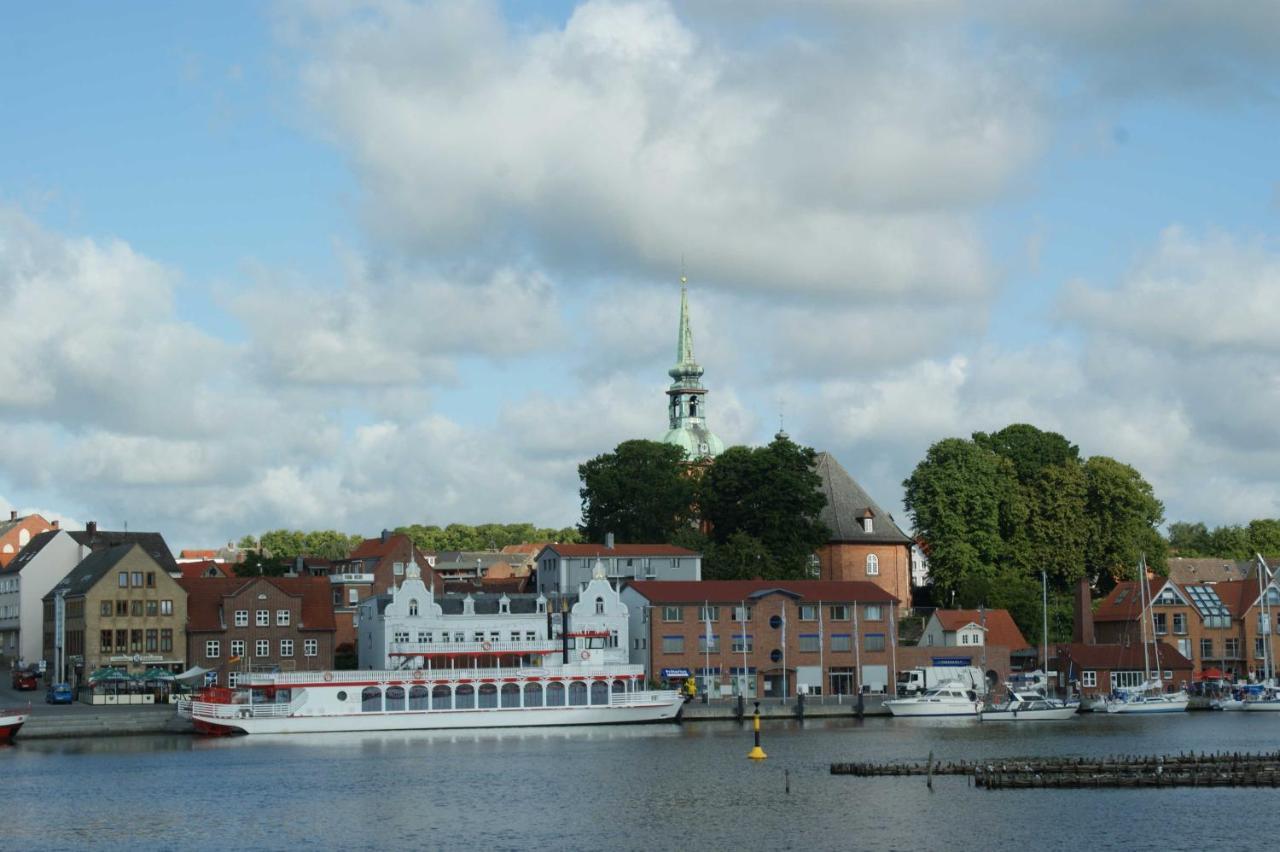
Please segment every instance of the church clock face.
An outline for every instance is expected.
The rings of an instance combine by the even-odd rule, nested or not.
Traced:
[[[709,445],[705,442],[701,442],[698,446],[699,453],[706,454],[709,452]]]

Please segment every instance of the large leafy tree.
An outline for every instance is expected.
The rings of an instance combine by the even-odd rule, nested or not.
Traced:
[[[814,469],[816,454],[812,448],[799,446],[783,435],[764,447],[732,447],[721,454],[702,478],[698,496],[702,519],[709,528],[714,550],[709,554],[708,576],[731,575],[761,576],[769,579],[802,578],[808,576],[811,557],[829,538],[830,532],[818,516],[827,503],[819,488],[822,481]],[[750,570],[749,562],[762,553],[769,555],[766,563],[757,570]],[[718,561],[723,550],[723,571]]]
[[[673,445],[645,440],[631,440],[619,444],[613,452],[600,455],[580,465],[582,513],[581,532],[588,541],[603,541],[607,533],[613,533],[618,543],[667,542],[679,531],[691,525],[696,483],[689,474],[683,449]]]
[[[1085,513],[1090,532],[1085,552],[1086,571],[1101,591],[1110,590],[1117,581],[1134,578],[1138,559],[1145,555],[1148,567],[1158,571],[1164,571],[1167,545],[1157,528],[1163,521],[1163,505],[1155,496],[1152,488],[1135,468],[1108,457],[1094,456],[1084,462],[1087,490]]]
[[[1013,424],[994,433],[974,433],[972,437],[975,444],[986,448],[1010,460],[1019,481],[1024,484],[1029,484],[1046,468],[1071,466],[1079,460],[1079,449],[1059,433],[1043,431],[1030,424]]]
[[[553,541],[558,542],[576,542],[580,540],[579,532],[573,528],[539,528],[530,523],[497,524],[492,523],[475,526],[455,523],[445,526],[414,524],[397,528],[396,532],[407,534],[421,550],[433,552],[499,549],[508,545]]]
[[[1180,556],[1187,557],[1195,557],[1211,555],[1210,532],[1204,523],[1196,522],[1179,522],[1170,523],[1168,529],[1168,542],[1170,549]]]

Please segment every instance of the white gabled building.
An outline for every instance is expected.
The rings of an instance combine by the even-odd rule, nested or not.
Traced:
[[[480,668],[555,665],[562,663],[624,664],[628,662],[628,611],[600,565],[592,578],[576,595],[510,594],[489,593],[436,595],[422,580],[419,565],[410,562],[400,585],[360,603],[358,612],[357,645],[360,670]],[[567,636],[563,626],[567,610]]]

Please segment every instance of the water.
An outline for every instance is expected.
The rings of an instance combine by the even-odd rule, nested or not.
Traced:
[[[1275,749],[1280,743],[1280,714],[1198,713],[1159,718],[1093,716],[1062,723],[996,725],[960,720],[877,719],[765,724],[763,743],[770,759],[758,764],[745,759],[752,734],[734,723],[462,733],[338,734],[202,739],[181,736],[26,742],[0,752],[4,820],[0,822],[0,848],[18,850],[93,848],[278,849],[764,849],[985,850],[1017,848],[1111,850],[1272,849],[1277,791],[1255,789],[1075,790],[989,792],[971,787],[964,777],[939,776],[930,794],[922,777],[867,779],[830,776],[829,763],[847,760],[923,760],[931,749],[938,760],[986,757]],[[791,794],[784,792],[784,770],[790,770]]]

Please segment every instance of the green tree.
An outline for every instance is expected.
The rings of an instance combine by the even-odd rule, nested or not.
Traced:
[[[272,558],[289,560],[305,552],[305,534],[301,531],[281,529],[264,532],[259,539],[260,545],[265,554]]]
[[[1211,546],[1209,531],[1204,523],[1196,522],[1171,522],[1168,528],[1168,541],[1170,550],[1183,557],[1196,557],[1209,555]]]
[[[264,576],[280,576],[288,572],[291,566],[291,560],[287,559],[268,556],[261,551],[256,550],[247,552],[244,560],[234,565],[234,571],[236,575],[241,577]]]
[[[1209,555],[1226,559],[1247,559],[1255,555],[1248,529],[1238,525],[1225,525],[1213,529],[1209,536]]]
[[[1030,484],[1046,467],[1070,467],[1079,462],[1079,448],[1057,433],[1043,431],[1029,424],[1013,424],[993,433],[974,433],[972,437],[974,443],[1008,459],[1012,462],[1018,480],[1024,484]]]
[[[744,532],[738,531],[728,536],[723,544],[708,543],[703,546],[703,579],[714,580],[749,580],[759,577],[763,579],[783,579],[768,549],[759,539]]]
[[[1018,538],[1018,552],[1012,561],[1029,576],[1036,580],[1042,570],[1047,572],[1052,588],[1067,589],[1085,575],[1085,551],[1088,541],[1088,525],[1083,523],[1088,489],[1083,465],[1075,463],[1045,466],[1038,470],[1027,484],[1019,487],[1026,507],[1025,535]]]
[[[801,579],[807,577],[812,556],[830,537],[830,532],[818,516],[827,503],[819,488],[822,481],[814,469],[816,454],[812,448],[801,447],[785,437],[778,437],[767,446],[757,448],[731,447],[719,456],[701,480],[697,495],[702,517],[717,548],[734,544],[730,552],[738,564],[740,555],[753,552],[749,539],[754,539],[769,555],[771,566],[768,570],[776,578]],[[748,538],[733,538],[740,534]]]
[[[1249,523],[1248,528],[1249,545],[1254,554],[1259,554],[1265,557],[1280,555],[1280,520],[1274,519],[1255,519]]]
[[[904,484],[904,503],[916,531],[928,544],[931,576],[937,599],[946,601],[959,592],[963,580],[971,587],[987,588],[985,583],[993,577],[1006,549],[1002,529],[1014,526],[1006,521],[1017,501],[1016,480],[1012,463],[986,447],[957,437],[935,442]]]
[[[241,550],[254,550],[259,547],[259,543],[256,537],[250,535],[242,536],[237,543],[237,548]]]
[[[580,465],[582,513],[581,532],[587,540],[600,542],[612,532],[619,543],[666,542],[680,530],[692,524],[695,482],[686,469],[684,451],[676,446],[645,440],[631,440],[619,444],[613,452],[598,456]]]
[[[1156,498],[1151,487],[1134,468],[1108,457],[1096,456],[1088,459],[1084,464],[1087,487],[1086,518],[1089,533],[1085,553],[1085,563],[1088,574],[1100,591],[1109,591],[1117,581],[1134,578],[1139,558],[1145,555],[1149,567],[1163,574],[1167,544],[1156,528],[1163,522],[1163,505]]]
[[[352,548],[351,537],[346,534],[333,530],[307,532],[303,538],[301,554],[326,559],[342,559],[349,556]]]

